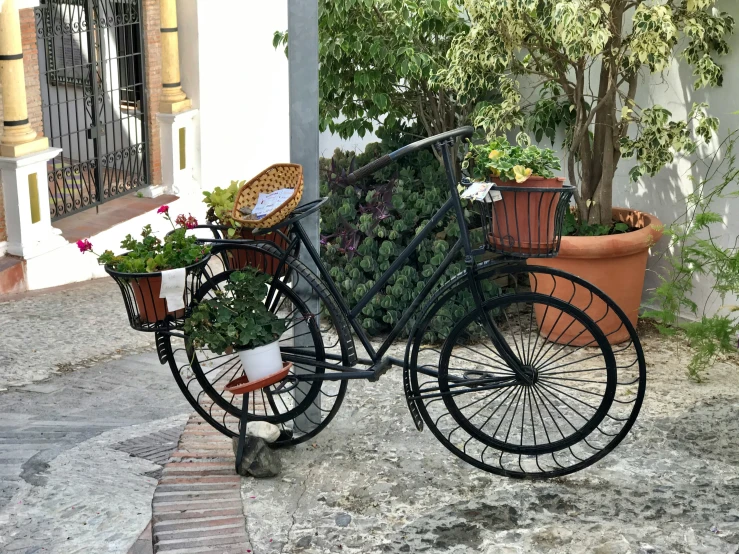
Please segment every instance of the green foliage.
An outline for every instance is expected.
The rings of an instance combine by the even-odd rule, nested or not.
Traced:
[[[627,224],[620,222],[611,225],[591,224],[581,221],[578,217],[576,213],[572,211],[565,212],[563,228],[563,235],[568,236],[602,236],[616,234],[621,234],[631,230]]]
[[[245,181],[232,181],[230,186],[226,190],[216,186],[212,192],[204,191],[204,202],[208,208],[206,215],[206,219],[211,223],[218,224],[230,227],[228,231],[229,237],[234,237],[237,229],[242,226],[232,218],[234,204],[239,190]]]
[[[357,133],[361,136],[382,125],[392,128],[399,122],[416,121],[428,136],[465,125],[478,98],[487,96],[490,89],[468,91],[464,98],[458,98],[450,89],[431,82],[432,76],[447,63],[446,54],[455,36],[468,31],[468,23],[461,17],[459,0],[319,0],[319,71],[321,130],[329,130],[346,139]],[[287,45],[287,33],[276,32],[274,38],[274,46]]]
[[[500,96],[495,102],[480,103],[473,118],[492,137],[516,127],[528,127],[539,141],[545,137],[554,141],[557,126],[564,125],[569,181],[580,189],[576,199],[581,220],[593,224],[610,225],[613,179],[621,157],[635,157],[637,167],[630,176],[653,175],[673,160],[674,153],[693,153],[699,140],[709,139],[719,122],[706,114],[705,104],[694,105],[686,121],[674,120],[671,113],[657,105],[637,105],[637,92],[644,73],[658,74],[668,69],[677,56],[692,66],[695,89],[723,84],[723,70],[716,60],[729,51],[726,37],[733,32],[734,18],[718,10],[717,0],[503,0],[463,0],[463,4],[470,18],[470,30],[456,36],[448,55],[449,63],[439,71],[438,80],[462,97],[470,91],[498,89]],[[533,103],[521,93],[521,84],[541,92]]]
[[[523,184],[531,175],[549,178],[554,177],[553,170],[561,170],[561,165],[559,160],[551,149],[542,149],[532,145],[523,146],[517,145],[511,145],[505,137],[497,137],[484,144],[470,144],[468,152],[462,165],[463,169],[469,169],[473,178],[483,181],[495,176],[503,181],[515,181]]]
[[[739,306],[726,304],[726,299],[739,296],[739,238],[721,236],[716,230],[727,227],[724,218],[714,210],[729,198],[739,196],[736,185],[739,179],[739,168],[736,157],[736,147],[739,140],[739,131],[733,131],[714,155],[697,166],[703,176],[688,199],[688,206],[685,214],[664,231],[671,240],[670,247],[664,258],[669,262],[667,273],[659,276],[661,281],[654,294],[657,307],[643,315],[657,319],[662,332],[673,335],[678,330],[683,331],[695,353],[688,367],[690,377],[699,382],[705,370],[712,365],[718,355],[736,353],[739,333]],[[711,292],[701,307],[692,299],[697,279],[711,283]],[[722,303],[718,312],[709,312],[712,303],[718,299]],[[696,320],[684,322],[685,315]]]
[[[355,306],[441,206],[448,196],[448,187],[443,170],[430,152],[425,151],[403,158],[401,162],[380,171],[372,177],[352,186],[345,181],[348,172],[402,145],[386,135],[383,144],[369,144],[364,153],[355,157],[354,153],[337,150],[332,160],[321,160],[322,175],[321,195],[330,198],[322,210],[321,225],[322,258],[337,285],[351,307]],[[420,246],[403,267],[389,282],[383,291],[365,307],[360,317],[363,326],[371,335],[386,332],[394,326],[421,291],[459,237],[460,229],[451,213]],[[460,301],[447,307],[452,321],[457,320],[474,305],[471,294],[462,294]],[[436,323],[429,336],[443,339],[450,329],[442,323],[450,319],[435,318]],[[440,285],[465,269],[461,256],[447,271]],[[480,233],[472,239],[481,244],[482,237]],[[490,290],[495,285],[486,283]]]
[[[184,328],[196,348],[206,347],[215,354],[222,354],[230,347],[237,349],[252,349],[267,345],[279,339],[287,328],[286,321],[279,318],[268,310],[264,304],[264,299],[271,276],[259,272],[253,268],[248,268],[242,271],[232,273],[224,289],[215,291],[215,297],[204,301],[195,306],[190,317],[186,320]]]
[[[151,273],[180,268],[187,267],[201,261],[210,251],[210,246],[205,246],[197,243],[197,237],[186,234],[188,229],[182,228],[176,229],[162,240],[153,235],[151,225],[147,225],[142,229],[141,240],[137,240],[128,234],[120,246],[128,252],[124,255],[116,256],[109,250],[100,255],[98,259],[99,263],[121,273]]]

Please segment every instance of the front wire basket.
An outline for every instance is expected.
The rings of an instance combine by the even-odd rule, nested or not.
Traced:
[[[184,294],[185,308],[172,313],[168,310],[166,300],[159,298],[162,284],[161,273],[145,273],[139,274],[121,273],[113,270],[106,266],[105,270],[117,283],[121,291],[131,327],[136,330],[147,332],[161,332],[179,330],[183,328],[185,319],[189,315],[193,296],[200,286],[204,268],[210,259],[210,253],[200,261],[186,268],[186,282]]]
[[[560,247],[565,217],[575,190],[574,186],[563,184],[559,187],[500,186],[496,184],[492,188],[485,201],[475,201],[481,219],[485,250],[508,257],[525,258],[548,258],[556,256]]]

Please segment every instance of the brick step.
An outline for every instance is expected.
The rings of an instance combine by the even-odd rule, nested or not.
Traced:
[[[25,267],[25,262],[21,259],[6,255],[0,257],[0,296],[22,293],[27,290]]]
[[[175,520],[157,522],[153,524],[154,529],[159,533],[167,533],[174,530],[180,530],[199,529],[204,527],[213,526],[215,527],[238,524],[242,526],[243,522],[242,516],[236,517],[214,517],[192,518],[184,520],[177,519]]]
[[[179,522],[192,519],[193,520],[216,517],[243,517],[243,506],[237,507],[215,507],[195,509],[177,512],[164,512],[156,508],[152,520],[154,523],[154,533],[156,534],[159,528],[156,524],[164,522]]]
[[[186,425],[178,444],[164,468],[152,501],[153,547],[155,554],[225,554],[246,552],[248,541],[245,530],[245,520],[240,490],[242,480],[235,473],[235,460],[231,440],[207,424],[198,415],[192,415]]]

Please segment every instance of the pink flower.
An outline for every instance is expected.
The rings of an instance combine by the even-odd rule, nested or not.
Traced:
[[[157,210],[157,214],[167,214],[169,210],[169,206],[167,205],[163,205]]]
[[[180,214],[175,221],[176,224],[187,229],[191,229],[195,228],[198,224],[198,220],[188,213],[188,217],[185,217],[184,214]]]
[[[84,254],[85,252],[92,251],[92,245],[88,239],[84,239],[76,242],[78,248],[79,248],[80,252]]]

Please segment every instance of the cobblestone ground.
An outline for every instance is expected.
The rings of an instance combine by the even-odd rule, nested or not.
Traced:
[[[0,552],[29,554],[42,553],[74,554],[126,553],[151,518],[151,502],[160,466],[150,460],[162,461],[161,447],[152,447],[149,454],[143,453],[144,447],[171,441],[185,422],[189,408],[167,368],[160,365],[154,352],[108,362],[51,378],[45,381],[0,393]]]
[[[153,350],[153,338],[147,334],[135,332],[129,327],[119,289],[112,279],[98,279],[60,290],[27,294],[21,296],[0,298],[0,328],[3,332],[0,347],[0,389],[19,386],[43,380],[53,375],[92,366],[103,361],[146,350]]]
[[[283,453],[283,474],[275,480],[243,479],[242,490],[251,548],[255,554],[324,553],[334,552],[379,553],[423,552],[460,554],[569,553],[619,554],[624,553],[739,553],[739,396],[739,372],[735,362],[720,364],[709,373],[707,384],[695,385],[685,379],[686,354],[656,335],[644,340],[649,370],[648,392],[639,420],[627,439],[604,460],[577,474],[545,482],[521,482],[480,472],[449,454],[428,431],[417,433],[405,406],[400,371],[388,373],[377,384],[352,382],[337,418],[315,440]]]

